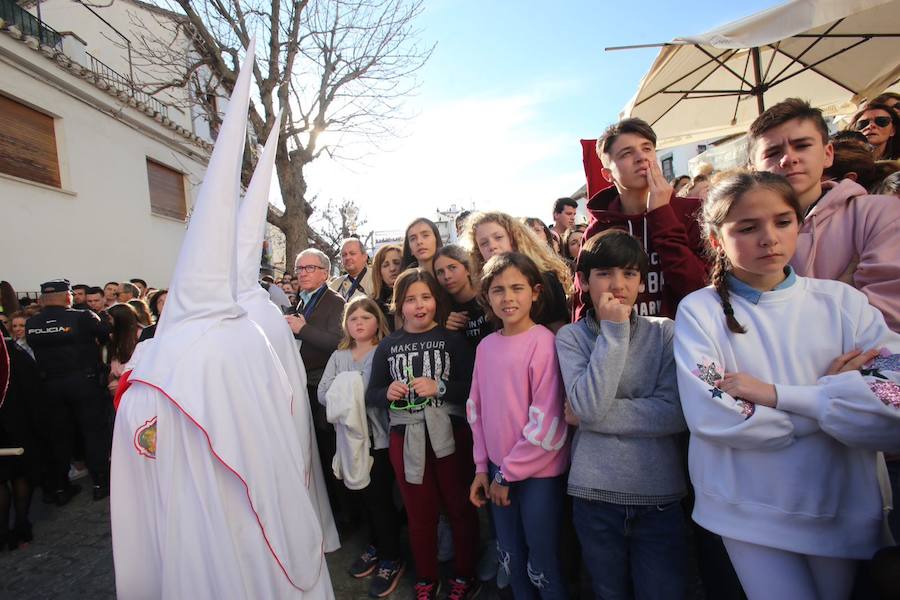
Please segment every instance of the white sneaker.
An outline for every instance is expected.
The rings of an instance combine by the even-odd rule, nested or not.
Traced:
[[[77,469],[74,464],[72,464],[69,471],[68,476],[69,481],[73,481],[85,477],[88,473],[88,469]]]

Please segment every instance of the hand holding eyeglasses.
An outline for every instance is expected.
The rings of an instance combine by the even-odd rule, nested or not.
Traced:
[[[407,384],[401,381],[393,381],[390,385],[387,391],[387,399],[392,402],[397,401],[407,396],[409,391]]]

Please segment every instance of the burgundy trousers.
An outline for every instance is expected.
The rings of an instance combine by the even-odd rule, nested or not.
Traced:
[[[476,509],[468,500],[470,486],[474,476],[471,429],[466,425],[454,425],[455,453],[441,459],[436,458],[429,440],[426,441],[426,459],[422,484],[411,484],[406,481],[403,460],[404,433],[392,429],[390,436],[390,458],[397,477],[397,481],[407,512],[411,547],[419,580],[436,581],[438,577],[437,542],[437,530],[439,515],[443,509],[449,518],[454,546],[454,576],[470,578],[474,576],[479,544],[479,523]]]

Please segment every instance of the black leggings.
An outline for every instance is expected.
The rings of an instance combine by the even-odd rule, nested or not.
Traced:
[[[370,482],[368,486],[354,493],[354,496],[361,505],[361,511],[368,529],[368,542],[377,549],[379,560],[397,560],[400,556],[400,515],[393,499],[395,476],[389,457],[389,450],[385,448],[380,450],[372,449],[370,452],[374,460],[370,473]]]

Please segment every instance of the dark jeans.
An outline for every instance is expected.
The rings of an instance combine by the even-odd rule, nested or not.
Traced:
[[[900,475],[900,458],[894,458],[886,462],[893,499],[895,508],[889,513],[888,520],[889,528],[897,544],[900,544],[900,505]]]
[[[48,447],[48,471],[44,489],[50,492],[65,488],[68,484],[68,475],[76,427],[84,439],[86,464],[95,485],[108,485],[112,431],[111,422],[112,404],[108,391],[98,380],[80,374],[69,376],[44,380],[45,401],[41,416],[45,426],[44,432]]]
[[[370,473],[370,484],[363,489],[353,493],[359,504],[368,529],[369,543],[377,549],[379,560],[398,560],[400,556],[400,542],[401,528],[400,515],[393,501],[394,472],[390,460],[388,449],[372,450],[370,452],[374,460]]]
[[[592,580],[592,585],[596,598],[606,600],[682,599],[686,597],[687,585],[687,529],[679,501],[657,506],[633,506],[573,498],[574,521],[582,547],[583,557]]]
[[[525,600],[533,598],[550,599],[563,599],[567,597],[566,584],[559,561],[559,539],[563,508],[565,475],[547,478],[533,478],[511,483],[509,493],[510,505],[505,508],[490,504],[497,534],[498,556],[500,567],[509,573],[511,587],[516,600]],[[489,479],[493,480],[498,467],[489,464]]]

